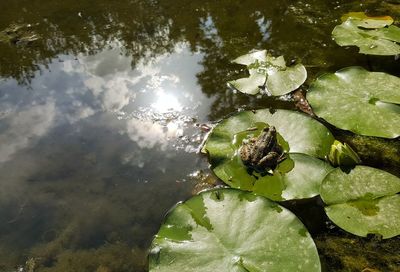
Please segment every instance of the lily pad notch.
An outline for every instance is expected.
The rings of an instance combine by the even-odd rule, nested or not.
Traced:
[[[307,93],[307,98],[315,114],[338,128],[351,131],[357,134],[387,138],[395,138],[400,136],[400,78],[395,76],[380,72],[370,72],[361,67],[348,67],[333,73],[328,73],[321,76],[312,83]]]
[[[287,209],[263,197],[239,190],[229,189],[218,189],[201,193],[178,205],[172,210],[161,227],[152,244],[149,257],[149,264],[150,272],[174,272],[178,271],[187,272],[231,271],[235,272],[244,271],[295,272],[320,272],[321,268],[317,249],[309,233],[299,219]]]
[[[338,226],[346,231],[356,235],[365,237],[369,234],[381,235],[384,239],[391,238],[400,234],[400,194],[400,178],[384,171],[370,167],[358,165],[348,173],[343,172],[339,167],[328,174],[322,183],[321,188],[321,198],[327,206],[325,208],[326,213],[331,220]]]
[[[250,76],[246,78],[242,78],[228,82],[228,85],[237,90],[243,93],[254,95],[259,93],[263,93],[274,96],[280,96],[292,92],[301,86],[305,81],[307,77],[307,72],[305,68],[302,64],[296,64],[288,67],[283,56],[274,57],[267,52],[267,50],[261,50],[241,56],[232,61],[237,64],[246,65]]]

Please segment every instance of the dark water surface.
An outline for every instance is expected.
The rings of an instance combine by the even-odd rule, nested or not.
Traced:
[[[230,60],[253,49],[264,49],[304,63],[309,73],[309,81],[320,73],[358,64],[370,70],[385,71],[400,76],[400,70],[393,57],[367,57],[357,54],[357,50],[341,48],[331,40],[330,33],[342,14],[351,11],[367,11],[378,14],[387,14],[399,19],[399,5],[397,1],[255,0],[244,1],[186,0],[51,0],[13,0],[0,2],[0,31],[13,24],[19,24],[39,35],[39,39],[28,44],[0,43],[0,271],[90,271],[105,272],[144,271],[146,266],[146,251],[166,212],[177,202],[189,198],[201,176],[208,173],[208,160],[196,152],[205,135],[201,124],[209,124],[241,108],[293,108],[291,103],[233,93],[226,86],[226,81],[237,76],[240,67],[230,64]],[[328,265],[326,271],[336,271]]]

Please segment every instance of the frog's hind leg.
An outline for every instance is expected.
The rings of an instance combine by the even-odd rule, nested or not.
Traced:
[[[275,152],[270,152],[259,161],[258,166],[261,168],[271,168],[272,170],[275,169],[278,163],[279,154]]]

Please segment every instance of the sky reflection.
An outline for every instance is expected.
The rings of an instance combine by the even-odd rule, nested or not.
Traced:
[[[131,60],[127,57],[121,56],[121,52],[115,48],[102,52],[95,56],[79,56],[76,60],[65,56],[63,62],[51,64],[48,72],[44,73],[33,80],[31,86],[32,91],[28,91],[24,86],[17,85],[13,80],[6,81],[1,89],[2,127],[6,126],[7,130],[0,134],[2,138],[1,161],[5,161],[14,153],[28,146],[28,139],[40,138],[46,134],[51,127],[70,125],[97,114],[112,114],[116,117],[112,122],[127,125],[119,132],[126,134],[142,148],[152,148],[158,144],[164,148],[168,145],[168,141],[182,136],[185,117],[189,121],[206,119],[205,113],[210,100],[203,96],[199,87],[196,83],[196,75],[202,67],[197,63],[201,60],[201,54],[192,54],[182,45],[177,45],[177,53],[163,55],[146,65],[142,64],[133,70],[129,69]],[[103,126],[113,126],[108,123]],[[6,91],[11,88],[13,92]]]
[[[131,58],[122,55],[116,43],[112,43],[110,48],[91,56],[79,55],[75,58],[68,56],[59,56],[60,61],[55,61],[35,76],[29,86],[19,85],[15,80],[9,79],[0,83],[0,205],[0,253],[6,261],[21,258],[21,252],[42,258],[43,262],[57,256],[61,251],[71,247],[99,247],[105,242],[112,243],[119,241],[145,248],[165,212],[176,202],[188,196],[193,187],[191,183],[182,183],[195,168],[206,167],[206,162],[195,153],[202,140],[202,133],[194,126],[198,122],[206,122],[211,100],[203,95],[195,77],[201,70],[202,54],[191,53],[184,44],[178,44],[175,51],[139,64],[131,70]],[[109,222],[107,227],[98,227],[104,220]],[[6,263],[0,258],[0,267],[7,267]]]

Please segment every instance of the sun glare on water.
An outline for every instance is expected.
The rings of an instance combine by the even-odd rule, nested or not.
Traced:
[[[157,111],[157,112],[164,113],[172,111],[181,111],[183,107],[182,106],[178,100],[174,95],[165,93],[166,92],[159,92],[157,95],[157,99],[155,103],[151,104],[151,107]]]

